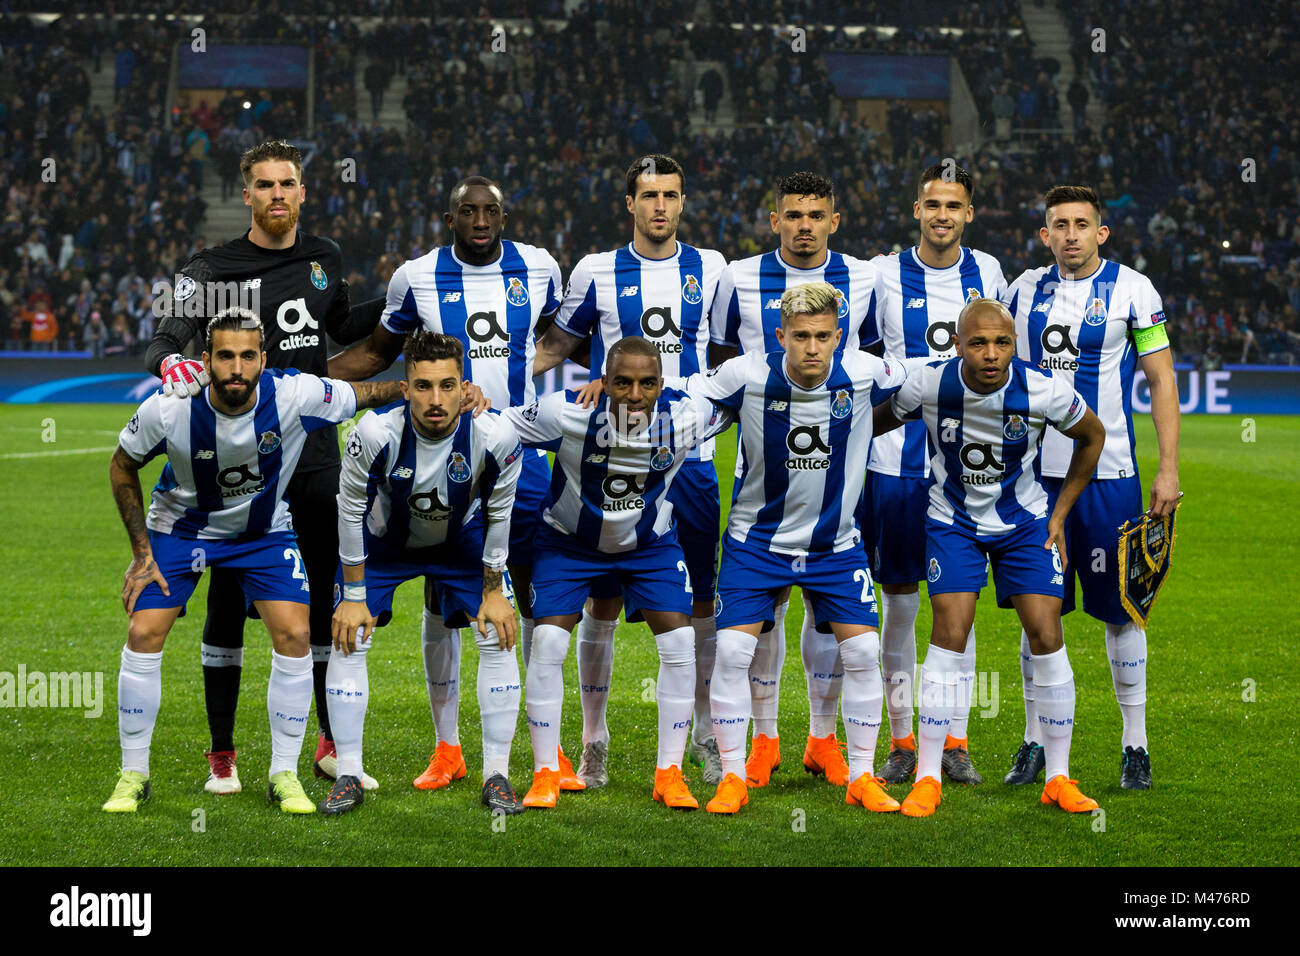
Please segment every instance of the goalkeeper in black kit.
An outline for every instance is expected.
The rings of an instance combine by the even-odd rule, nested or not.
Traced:
[[[208,319],[228,305],[245,305],[260,315],[266,334],[267,368],[327,374],[327,334],[343,346],[367,337],[377,324],[384,304],[383,297],[351,307],[340,248],[332,239],[305,234],[296,228],[304,196],[300,150],[283,141],[266,141],[245,152],[241,159],[244,201],[252,210],[251,228],[244,236],[195,254],[183,265],[146,354],[147,370],[161,378],[166,394],[196,396],[208,378],[200,362],[183,354],[195,335],[202,338]],[[316,710],[321,731],[314,763],[318,775],[335,776],[337,764],[326,704],[325,677],[331,646],[332,591],[338,559],[337,512],[340,460],[335,426],[311,433],[289,486],[288,501],[310,588],[310,619]],[[233,732],[241,676],[245,603],[236,571],[212,568],[201,651],[210,737],[208,793],[224,794],[240,792]],[[279,430],[273,402],[258,405],[257,432]],[[372,790],[378,783],[366,775],[364,786]]]

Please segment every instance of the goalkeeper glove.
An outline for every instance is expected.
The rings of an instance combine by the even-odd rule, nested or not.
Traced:
[[[209,384],[209,376],[201,363],[192,359],[188,359],[178,352],[167,357],[162,361],[160,369],[164,394],[182,398],[198,395],[203,386]]]

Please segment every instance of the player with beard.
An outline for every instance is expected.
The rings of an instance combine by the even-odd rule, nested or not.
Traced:
[[[509,217],[500,185],[482,176],[469,176],[453,186],[444,220],[454,241],[398,268],[390,281],[386,305],[379,324],[367,339],[330,360],[330,374],[348,380],[365,379],[389,367],[401,352],[407,335],[421,328],[459,338],[464,348],[464,373],[498,409],[532,404],[536,396],[532,377],[559,363],[560,357],[547,364],[537,357],[536,328],[559,310],[562,279],[557,262],[545,249],[502,238]],[[440,604],[431,586],[427,586],[422,645],[430,704],[437,741],[427,769],[413,782],[418,789],[439,789],[467,775],[458,735],[460,629],[449,628],[439,612]],[[533,545],[551,478],[545,452],[530,450],[524,456],[510,524],[509,569],[521,615],[525,660],[533,625],[529,595]],[[580,785],[563,757],[564,778],[571,785]]]
[[[160,299],[163,312],[145,357],[148,371],[162,378],[164,393],[184,397],[196,394],[208,380],[200,364],[182,354],[211,316],[237,301],[255,306],[266,330],[268,367],[325,375],[327,358],[326,332],[338,342],[349,343],[366,336],[378,320],[383,302],[377,299],[351,308],[341,252],[333,240],[304,233],[297,226],[305,193],[300,150],[283,141],[271,140],[253,147],[241,156],[244,201],[253,214],[249,231],[239,238],[194,254],[182,267],[169,299]],[[326,705],[325,678],[331,644],[332,586],[339,553],[335,515],[340,461],[335,427],[310,433],[287,492],[312,592],[311,634],[316,710],[321,732],[316,754],[317,774],[333,775],[334,752]],[[213,568],[201,649],[210,735],[208,793],[239,793],[240,785],[235,762],[234,723],[242,670],[244,606],[237,576],[224,568]]]

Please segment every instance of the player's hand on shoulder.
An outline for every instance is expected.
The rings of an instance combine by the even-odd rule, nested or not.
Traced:
[[[595,379],[576,391],[575,400],[577,405],[582,408],[595,407],[603,393],[603,382],[599,379]]]
[[[163,359],[160,368],[160,374],[163,384],[163,394],[180,398],[196,396],[209,382],[209,376],[200,361],[187,358],[178,352]]]
[[[168,583],[161,573],[151,552],[133,558],[124,575],[124,582],[122,597],[124,608],[128,614],[132,614],[138,597],[151,581],[157,583],[164,595],[170,596]]]
[[[480,387],[467,380],[463,384],[463,394],[460,412],[473,411],[473,417],[477,418],[482,412],[491,409],[493,403],[482,391]]]

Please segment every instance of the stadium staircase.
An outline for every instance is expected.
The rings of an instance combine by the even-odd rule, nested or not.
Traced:
[[[1020,0],[1021,15],[1030,39],[1035,59],[1052,59],[1061,65],[1055,80],[1061,111],[1061,124],[1068,131],[1074,130],[1073,111],[1065,96],[1076,75],[1070,51],[1070,40],[1066,21],[1053,3],[1046,3],[1040,6],[1031,0]],[[1104,124],[1104,109],[1086,73],[1081,79],[1089,93],[1086,115],[1088,128],[1096,134]]]
[[[385,130],[394,130],[403,136],[407,133],[408,118],[402,106],[408,90],[406,75],[398,70],[393,76],[384,94],[384,99],[377,121]],[[365,89],[364,78],[366,69],[370,62],[368,54],[363,51],[356,56],[355,70],[358,119],[369,126],[375,122],[371,109],[369,92]]]
[[[720,132],[729,134],[736,129],[736,113],[729,77],[729,72],[723,61],[713,60],[701,60],[696,62],[696,76],[697,88],[694,95],[691,126],[693,133],[707,132],[711,134]],[[704,119],[703,97],[698,87],[699,80],[710,68],[715,69],[723,79],[723,94],[718,104],[715,122],[707,123]]]

